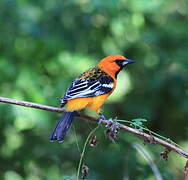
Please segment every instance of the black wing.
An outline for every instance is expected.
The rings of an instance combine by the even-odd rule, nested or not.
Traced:
[[[114,86],[114,82],[113,78],[112,78],[105,73],[103,72],[102,74],[100,71],[100,74],[97,74],[97,77],[93,75],[87,73],[88,77],[84,77],[84,80],[81,76],[74,81],[71,86],[67,91],[63,98],[61,98],[62,104],[62,105],[66,104],[66,101],[70,99],[78,98],[83,97],[92,97],[97,96],[108,93],[113,90]]]

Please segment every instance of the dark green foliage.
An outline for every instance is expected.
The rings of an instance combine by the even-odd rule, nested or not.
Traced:
[[[148,128],[177,142],[186,149],[188,145],[187,118],[188,114],[188,4],[186,0],[179,1],[159,0],[126,0],[110,0],[106,1],[96,0],[47,0],[43,1],[23,0],[1,0],[0,7],[0,96],[15,98],[48,105],[59,106],[61,97],[73,79],[85,70],[96,64],[102,58],[111,54],[121,54],[131,59],[136,59],[137,63],[129,66],[126,70],[120,73],[117,90],[103,108],[103,113],[108,117],[116,117],[129,120],[139,118],[145,118],[149,121],[144,123]],[[76,145],[75,137],[72,131],[66,138],[65,142],[61,144],[49,142],[50,134],[59,118],[59,114],[4,104],[0,104],[0,179],[11,180],[34,180],[42,179],[49,180],[70,179],[75,180],[79,159],[79,152]],[[104,137],[103,128],[96,133],[100,144],[94,148],[88,147],[83,161],[89,168],[89,180],[108,180],[115,179],[120,180],[127,176],[132,180],[151,180],[156,178],[147,163],[130,144],[143,141],[127,133],[121,133],[116,145]],[[170,159],[166,162],[160,160],[159,155],[163,149],[155,145],[144,146],[152,157],[162,176],[166,180],[184,179],[183,168],[186,161],[173,153],[169,153]],[[78,141],[81,148],[93,125],[77,119],[75,123]]]

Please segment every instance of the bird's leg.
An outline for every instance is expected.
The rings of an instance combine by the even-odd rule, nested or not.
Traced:
[[[106,124],[107,130],[106,129],[106,134],[109,138],[109,139],[113,141],[117,138],[118,130],[120,129],[119,124],[116,120],[117,120],[117,116],[115,119],[109,118],[111,119],[107,120]]]
[[[105,117],[100,111],[99,115],[99,119],[98,124],[100,125],[102,122],[103,121],[107,119]]]
[[[104,115],[101,113],[99,113],[100,118],[101,120],[105,120],[106,119]]]

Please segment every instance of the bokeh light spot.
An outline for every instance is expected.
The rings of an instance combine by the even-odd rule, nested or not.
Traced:
[[[132,85],[130,78],[130,74],[126,71],[122,71],[118,76],[117,86],[114,92],[109,98],[109,102],[116,102],[121,101],[122,98],[131,91]]]

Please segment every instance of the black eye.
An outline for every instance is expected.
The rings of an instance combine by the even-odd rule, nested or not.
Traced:
[[[121,60],[115,60],[115,61],[118,66],[122,67],[122,65],[123,61]]]

